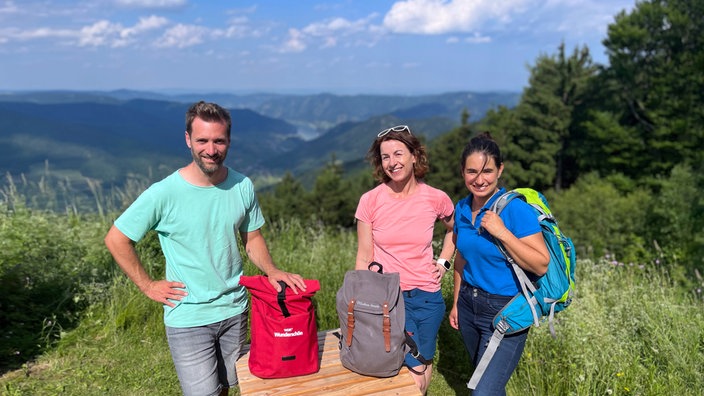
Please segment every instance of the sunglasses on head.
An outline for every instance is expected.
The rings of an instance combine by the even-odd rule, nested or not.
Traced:
[[[411,136],[412,134],[410,128],[406,125],[399,125],[383,130],[378,133],[377,137],[379,138],[384,136],[393,131],[396,132],[408,132]]]

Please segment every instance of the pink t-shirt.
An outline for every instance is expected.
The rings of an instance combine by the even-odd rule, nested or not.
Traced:
[[[372,229],[373,251],[373,260],[382,264],[385,272],[399,272],[402,291],[417,288],[430,292],[440,291],[440,285],[432,275],[435,265],[432,244],[434,225],[438,220],[452,215],[454,210],[453,204],[447,193],[420,182],[413,194],[403,198],[392,197],[388,186],[382,184],[362,195],[357,208],[355,216],[358,220],[370,224]]]

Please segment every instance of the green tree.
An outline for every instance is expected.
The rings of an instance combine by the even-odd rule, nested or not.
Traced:
[[[301,182],[294,178],[290,172],[287,172],[279,183],[274,187],[273,191],[266,192],[262,194],[260,200],[265,216],[272,221],[276,221],[293,218],[304,220],[310,217],[313,212],[307,204],[308,194],[305,190]]]
[[[637,144],[623,146],[622,150],[604,153],[604,155],[624,155],[630,159],[625,172],[640,177],[667,176],[672,168],[680,162],[696,165],[704,161],[704,101],[704,3],[700,1],[680,0],[652,0],[637,3],[635,9],[629,14],[622,11],[608,29],[608,36],[604,41],[610,65],[604,72],[606,94],[602,109],[613,114],[607,118],[617,119],[630,135],[628,140]],[[597,146],[603,137],[596,135],[597,129],[591,127],[591,134],[595,141],[592,145]]]
[[[351,227],[354,223],[354,210],[357,202],[350,192],[349,183],[343,180],[343,169],[333,154],[329,163],[325,166],[316,179],[311,193],[309,197],[309,205],[313,209],[315,217],[325,225],[336,225],[344,227]]]
[[[573,240],[577,249],[578,257],[595,259],[606,257],[623,262],[642,262],[652,251],[652,246],[647,238],[645,230],[648,225],[647,215],[652,203],[652,194],[645,189],[639,189],[625,194],[607,180],[600,178],[595,172],[583,176],[573,185],[559,194],[549,193],[547,198],[562,228]]]
[[[575,48],[570,56],[566,56],[564,44],[560,44],[556,55],[539,57],[531,71],[530,84],[524,91],[521,101],[516,110],[523,129],[514,131],[510,139],[513,143],[507,150],[507,157],[519,162],[521,167],[527,171],[527,184],[540,189],[552,187],[557,191],[573,182],[577,175],[571,174],[569,180],[565,180],[566,168],[575,163],[570,145],[579,127],[575,121],[579,118],[577,112],[581,111],[588,85],[598,69],[593,63],[587,47]]]
[[[488,111],[485,117],[480,123],[479,130],[484,131],[489,131],[501,148],[505,168],[502,178],[501,184],[509,189],[522,186],[533,186],[532,180],[535,175],[531,173],[530,169],[526,169],[522,164],[522,160],[530,161],[530,152],[524,150],[520,147],[521,141],[513,139],[517,132],[524,129],[522,124],[515,109],[510,109],[504,106],[501,106],[496,109]]]
[[[704,235],[701,231],[704,227],[704,198],[701,193],[704,189],[704,176],[701,171],[701,165],[699,171],[686,165],[679,165],[674,167],[670,176],[666,178],[659,178],[659,184],[658,194],[654,195],[652,208],[648,210],[647,221],[648,227],[644,227],[643,232],[662,249],[662,251],[679,259],[687,257],[687,264],[704,270]]]
[[[593,63],[587,47],[575,48],[571,55],[567,56],[562,43],[556,55],[540,55],[531,71],[529,85],[524,91],[517,107],[513,109],[502,107],[488,112],[481,124],[481,129],[489,130],[502,148],[506,169],[504,183],[508,186],[529,186],[542,190],[553,188],[557,191],[572,184],[578,177],[580,137],[583,133],[581,125],[586,116],[589,105],[589,87],[598,69]]]
[[[430,165],[430,170],[426,176],[426,182],[434,187],[445,191],[450,197],[455,202],[467,195],[467,190],[463,183],[461,176],[461,153],[472,135],[471,127],[467,122],[461,126],[447,133],[442,135],[431,142],[427,148],[427,152]]]

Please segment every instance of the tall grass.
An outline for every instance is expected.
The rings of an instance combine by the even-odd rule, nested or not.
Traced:
[[[572,306],[558,315],[557,340],[551,337],[545,326],[532,329],[524,355],[508,386],[509,395],[698,395],[704,393],[704,303],[697,284],[678,272],[675,264],[666,269],[655,266],[622,265],[604,260],[598,262],[578,261],[577,296]],[[0,395],[87,395],[101,393],[115,395],[172,395],[180,392],[164,335],[161,307],[143,296],[125,276],[118,273],[84,313],[77,328],[62,333],[58,344],[39,358],[0,378]],[[288,222],[269,225],[263,229],[273,256],[280,267],[321,281],[321,289],[314,297],[319,330],[339,327],[334,306],[336,292],[346,271],[353,267],[356,244],[354,232]],[[472,370],[458,334],[445,320],[441,329],[435,363],[436,369],[428,394],[437,395],[467,394],[466,382]],[[155,236],[151,234],[137,246],[149,271],[157,277],[163,269],[163,262]],[[443,282],[443,293],[449,308],[452,296],[450,277],[446,276]],[[248,262],[245,273],[256,274],[256,270]]]
[[[559,316],[558,337],[554,340],[545,328],[533,329],[521,364],[508,385],[512,394],[609,395],[700,395],[704,390],[704,315],[700,287],[687,288],[673,280],[679,277],[662,268],[633,265],[617,265],[604,260],[597,263],[580,262],[577,297],[573,306]]]

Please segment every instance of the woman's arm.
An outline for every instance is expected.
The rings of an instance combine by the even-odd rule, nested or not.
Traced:
[[[454,223],[454,216],[451,215],[441,220],[446,229],[446,232],[444,236],[442,248],[438,256],[439,259],[443,259],[450,263],[452,262],[452,258],[455,252],[454,233],[453,227]],[[443,265],[436,265],[436,269],[434,271],[434,275],[438,283],[447,271]]]
[[[444,237],[443,242],[442,249],[438,257],[451,261],[455,251],[454,234],[454,217],[455,216],[451,215],[442,220],[442,222],[446,228],[446,233]]]
[[[481,226],[495,238],[503,244],[509,254],[520,267],[541,277],[547,270],[550,256],[541,232],[518,239],[506,226],[500,216],[491,211],[486,211],[482,219]]]
[[[358,220],[357,221],[358,249],[356,259],[355,269],[360,270],[364,270],[368,269],[368,265],[373,261],[373,244],[371,224]]]
[[[458,298],[462,280],[461,276],[463,269],[466,264],[466,260],[464,258],[461,253],[457,252],[454,262],[453,281],[454,279],[453,298],[453,302],[452,307],[449,314],[450,325],[457,330],[459,326],[458,321],[458,313],[457,306]]]

